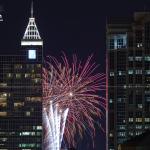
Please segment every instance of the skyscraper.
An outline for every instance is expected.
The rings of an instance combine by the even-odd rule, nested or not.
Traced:
[[[107,36],[107,69],[108,89],[107,93],[108,97],[108,110],[107,119],[108,141],[107,145],[109,150],[117,150],[118,144],[122,143],[127,140],[135,136],[142,134],[145,130],[150,129],[150,12],[135,12],[133,19],[128,18],[126,19],[112,19],[108,20],[106,38]]]
[[[42,149],[42,106],[41,102],[42,96],[42,84],[41,82],[42,76],[43,46],[43,42],[41,38],[33,16],[33,5],[32,3],[31,12],[31,16],[22,40],[21,41],[21,48],[18,52],[18,55],[1,55],[0,58],[0,150],[29,150],[33,149],[40,150]]]

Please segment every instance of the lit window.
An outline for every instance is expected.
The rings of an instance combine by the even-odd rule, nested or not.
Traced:
[[[36,74],[37,79],[38,78],[41,78],[41,74]]]
[[[129,118],[129,122],[133,122],[133,118]]]
[[[8,73],[7,76],[7,78],[12,78],[14,76],[10,73]]]
[[[127,87],[127,85],[124,85],[123,88],[126,89]]]
[[[40,97],[26,97],[26,101],[37,102],[41,101],[42,98]]]
[[[7,138],[0,138],[0,141],[5,142],[7,141]]]
[[[3,92],[1,93],[0,94],[0,98],[1,102],[5,102],[7,99],[7,93]]]
[[[41,79],[40,78],[36,78],[32,80],[33,82],[37,84],[37,83],[41,83]]]
[[[146,74],[149,75],[150,75],[150,70],[146,70]]]
[[[150,90],[145,90],[145,94],[150,94]],[[148,87],[149,89],[149,86]]]
[[[142,109],[143,107],[143,105],[142,104],[138,104],[138,108]]]
[[[135,59],[137,61],[142,61],[142,57],[138,56],[136,56]]]
[[[31,78],[35,78],[35,74],[33,72],[31,75]]]
[[[136,131],[136,135],[138,136],[138,135],[142,134],[142,131]]]
[[[41,68],[42,65],[41,64],[37,64],[37,68]]]
[[[128,59],[129,61],[133,61],[134,60],[132,56],[129,56]]]
[[[123,98],[117,98],[117,101],[120,103],[124,103],[126,99],[122,97]]]
[[[0,112],[0,117],[4,117],[7,116],[7,112]]]
[[[142,122],[142,118],[136,118],[136,122]]]
[[[0,14],[0,22],[4,21],[3,20],[2,14]]]
[[[42,126],[37,126],[37,130],[42,130]]]
[[[145,129],[150,129],[150,125],[145,125]]]
[[[137,43],[137,48],[139,48],[143,46],[142,43]]]
[[[33,73],[36,71],[33,69],[30,71]]]
[[[109,103],[113,103],[113,100],[111,99],[109,99]]]
[[[29,78],[30,76],[30,74],[29,73],[25,73],[25,78]]]
[[[4,108],[7,107],[7,103],[1,102],[0,103],[0,107]]]
[[[24,103],[22,102],[16,102],[15,104],[14,102],[14,107],[20,107],[24,106]]]
[[[28,59],[36,59],[36,50],[28,50]]]
[[[150,61],[150,56],[145,56],[145,61]]]
[[[135,73],[138,74],[142,74],[142,70],[136,70]]]
[[[36,147],[39,148],[40,146],[40,144],[36,144]]]
[[[133,74],[133,70],[128,70],[128,74],[131,74],[129,75]]]
[[[110,76],[114,76],[114,72],[110,72]]]
[[[7,97],[7,93],[3,93],[3,96]]]
[[[133,136],[134,135],[133,131],[130,131],[128,134],[131,136]]]
[[[124,125],[120,125],[118,126],[119,130],[125,130],[126,128],[126,126]]]
[[[136,125],[136,129],[142,129],[142,125]]]
[[[121,137],[125,137],[126,135],[126,133],[124,132],[118,132],[118,136]]]
[[[126,48],[127,46],[127,35],[125,34],[114,34],[116,35],[111,35],[109,38],[109,44],[108,42],[109,46],[109,49],[113,49]]]
[[[19,144],[19,147],[22,148],[33,148],[37,145],[35,144]]]
[[[119,39],[117,39],[117,48],[122,48],[123,44],[123,39],[121,38]]]
[[[0,87],[7,87],[7,83],[0,83]]]
[[[22,69],[22,65],[20,64],[15,64],[14,68],[17,69]]]
[[[118,75],[121,76],[121,75],[125,75],[125,72],[123,71],[118,71]]]
[[[146,97],[146,101],[149,102],[150,102],[150,97]]]
[[[21,78],[21,74],[17,73],[16,76],[17,79],[20,79]]]
[[[26,116],[30,116],[31,114],[28,110],[26,113]]]
[[[35,134],[35,132],[20,132],[20,134],[18,135],[23,136],[30,136],[28,135],[34,136]]]
[[[41,136],[43,134],[41,132],[37,132],[37,136]]]
[[[145,118],[145,122],[150,122],[150,118]]]
[[[8,134],[7,130],[6,132],[0,132],[0,136],[7,136]]]
[[[113,137],[113,133],[111,133],[110,132],[109,137]]]

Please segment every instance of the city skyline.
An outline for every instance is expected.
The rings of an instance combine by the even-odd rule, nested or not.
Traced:
[[[105,36],[106,32],[105,28],[106,24],[106,17],[116,16],[117,17],[124,16],[128,16],[132,17],[133,12],[138,11],[149,10],[149,2],[145,0],[146,1],[140,2],[141,1],[133,2],[124,2],[116,1],[116,3],[110,3],[110,6],[108,6],[107,2],[97,5],[93,3],[91,5],[87,1],[87,7],[84,3],[79,5],[76,3],[74,4],[62,2],[62,6],[61,4],[52,3],[47,1],[44,3],[41,1],[35,1],[35,13],[34,13],[38,27],[42,37],[44,38],[44,55],[52,55],[56,56],[62,53],[60,51],[65,51],[69,56],[73,53],[77,53],[81,58],[87,56],[92,53],[94,53],[95,59],[100,65],[100,69],[105,73],[105,53],[106,49],[105,44]],[[0,41],[2,41],[0,47],[0,53],[12,53],[16,54],[20,47],[20,41],[23,35],[25,27],[28,21],[28,17],[30,16],[30,0],[20,2],[14,1],[13,2],[7,1],[0,1],[4,8],[4,21],[2,24],[0,21],[0,33],[2,33],[0,36]],[[105,145],[104,133],[100,133],[101,137],[97,136],[96,143],[99,143],[99,138],[102,142]],[[106,10],[103,10],[103,5]],[[8,40],[10,44],[7,44]],[[118,11],[120,13],[118,16]],[[102,145],[98,144],[100,148],[100,146]],[[119,4],[119,7],[116,5]],[[130,7],[127,6],[130,5]],[[102,146],[104,148],[105,146]]]
[[[149,10],[150,4],[147,0],[142,1],[138,0],[135,2],[130,2],[129,0],[122,2],[116,0],[116,3],[110,2],[107,0],[100,4],[96,3],[72,3],[62,2],[58,3],[46,1],[45,2],[39,1],[34,0],[34,5],[35,9],[34,13],[42,37],[44,37],[45,41],[45,54],[55,55],[56,54],[61,53],[61,51],[66,51],[70,56],[70,53],[76,53],[81,55],[86,56],[90,55],[91,53],[95,53],[96,59],[101,65],[104,65],[105,59],[105,35],[107,18],[112,17],[117,17],[128,16],[132,17],[133,12],[138,11]],[[1,0],[0,3],[3,7],[4,11],[4,19],[3,26],[1,23],[1,28],[7,29],[7,34],[3,34],[6,32],[0,28],[2,35],[0,39],[5,41],[4,43],[9,40],[11,45],[1,44],[0,47],[1,49],[5,49],[5,52],[9,52],[11,48],[15,50],[19,48],[19,41],[23,34],[23,30],[30,14],[30,4],[31,0],[13,1],[13,2]],[[99,59],[100,53],[103,58]],[[16,39],[13,39],[13,35],[15,35]]]

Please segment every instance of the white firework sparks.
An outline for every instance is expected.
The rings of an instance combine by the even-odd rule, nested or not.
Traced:
[[[50,103],[49,107],[43,109],[43,124],[45,127],[44,144],[44,150],[59,150],[61,149],[61,145],[63,137],[65,126],[66,121],[69,109],[62,110],[58,109],[58,105],[56,103],[56,105],[51,102]]]

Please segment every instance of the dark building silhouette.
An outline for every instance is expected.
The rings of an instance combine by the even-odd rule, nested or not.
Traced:
[[[146,131],[146,132],[129,140],[125,142],[124,143],[119,145],[118,148],[120,150],[149,150],[150,148],[150,131]]]
[[[35,19],[33,16],[33,6],[31,9],[31,17],[29,18],[29,22],[23,37],[21,41],[21,47],[17,55],[1,55],[0,58],[0,150],[32,150],[30,149],[38,150],[42,150],[42,107],[41,103],[42,93],[41,79],[43,54],[43,42],[39,34],[37,27],[35,23]]]
[[[113,19],[108,20],[107,25],[107,79],[108,88],[107,97],[108,101],[107,124],[107,146],[108,150],[117,150],[118,145],[123,143],[128,140],[145,132],[145,130],[150,129],[150,12],[135,12],[133,20],[129,18],[125,19],[124,18],[118,19]]]

